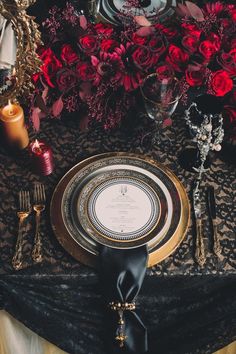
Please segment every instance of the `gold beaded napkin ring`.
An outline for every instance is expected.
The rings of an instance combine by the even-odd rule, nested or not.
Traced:
[[[124,311],[134,311],[136,308],[136,306],[134,302],[130,303],[112,302],[109,303],[109,308],[113,311],[117,311],[118,313],[119,318],[118,323],[118,333],[116,337],[115,336],[115,340],[119,342],[119,345],[121,348],[124,347],[125,340],[128,338],[125,334],[124,326],[125,324],[123,316],[124,316]]]

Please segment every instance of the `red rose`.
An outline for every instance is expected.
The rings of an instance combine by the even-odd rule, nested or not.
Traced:
[[[211,58],[216,52],[216,48],[214,44],[210,41],[208,40],[202,41],[199,47],[199,51],[208,62]]]
[[[165,35],[168,39],[171,39],[176,36],[178,32],[176,28],[172,27],[165,27],[164,25],[160,24],[156,24],[154,27],[161,33]]]
[[[201,30],[199,30],[199,28],[194,24],[192,24],[184,22],[184,23],[181,24],[181,26],[183,30],[185,33],[190,35],[199,39],[201,34]]]
[[[169,51],[166,60],[174,69],[175,70],[180,72],[183,71],[184,67],[186,66],[189,59],[189,55],[181,49],[178,47],[172,44],[169,47]]]
[[[217,52],[220,49],[221,45],[220,37],[214,33],[211,33],[208,37],[208,39],[214,46]]]
[[[102,51],[108,52],[112,52],[115,48],[119,46],[119,44],[116,40],[110,39],[103,39],[101,42],[100,47]]]
[[[166,64],[161,64],[163,65],[158,66],[156,70],[156,72],[159,76],[161,80],[164,79],[168,79],[173,77],[174,76],[174,72],[172,67],[170,65]]]
[[[57,84],[61,92],[62,91],[67,91],[76,85],[78,79],[75,72],[67,68],[64,68],[57,73]]]
[[[236,75],[236,48],[231,50],[227,53],[222,53],[219,58],[218,61],[219,63],[225,71],[229,72],[228,73],[231,77],[235,77]]]
[[[62,66],[62,64],[56,57],[52,51],[52,55],[48,56],[44,58],[44,62],[41,68],[44,77],[46,81],[49,86],[54,88],[55,87],[54,82],[53,82],[56,75],[56,74]]]
[[[185,71],[185,75],[187,83],[191,86],[201,86],[205,77],[205,71],[203,68],[202,70],[192,71],[187,70]]]
[[[138,46],[133,52],[132,54],[132,58],[134,63],[138,68],[142,70],[146,70],[150,68],[155,62],[156,60],[156,56],[146,47]]]
[[[77,55],[69,44],[65,44],[62,46],[61,53],[61,57],[63,61],[70,65],[74,63],[79,59],[78,55]]]
[[[92,65],[85,62],[83,63],[78,63],[76,68],[77,70],[78,75],[81,80],[86,81],[90,81],[94,79],[96,74],[94,67]]]
[[[95,31],[99,34],[105,35],[106,36],[110,36],[112,35],[114,30],[112,25],[108,24],[98,23],[94,26]]]
[[[223,96],[227,93],[232,90],[233,86],[233,82],[226,71],[222,70],[217,70],[213,75],[211,81],[211,87],[214,92],[216,96]]]
[[[54,53],[51,48],[40,47],[37,51],[38,54],[41,60],[44,61],[46,58],[54,56]]]
[[[159,56],[165,52],[167,45],[166,41],[164,41],[163,37],[159,36],[154,36],[156,37],[151,38],[148,44],[152,51],[153,51],[159,55]]]
[[[79,42],[78,40],[81,49],[86,53],[89,54],[93,53],[93,54],[97,52],[98,48],[98,40],[96,36],[92,35],[86,35],[84,36],[79,38]]]
[[[191,54],[195,52],[198,46],[198,38],[194,36],[190,35],[186,35],[182,40],[182,44],[185,49]]]
[[[132,37],[132,41],[136,44],[143,45],[145,45],[147,41],[147,38],[146,37],[142,37],[137,34],[138,33],[133,33]]]

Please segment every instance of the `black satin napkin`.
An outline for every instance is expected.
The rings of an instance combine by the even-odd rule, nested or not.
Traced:
[[[147,248],[146,246],[125,250],[109,248],[104,246],[101,250],[100,255],[100,280],[104,301],[107,309],[106,314],[106,339],[110,353],[133,353],[137,354],[146,353],[148,349],[147,342],[147,330],[139,317],[135,311],[124,311],[123,315],[124,323],[124,332],[127,337],[124,343],[124,347],[119,348],[119,344],[116,339],[115,339],[119,332],[119,326],[118,322],[119,318],[117,311],[112,311],[109,307],[109,303],[113,302],[128,303],[134,303],[142,285],[146,270],[148,254]]]

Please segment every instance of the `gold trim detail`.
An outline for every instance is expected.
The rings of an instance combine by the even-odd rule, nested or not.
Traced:
[[[190,217],[190,206],[186,191],[181,183],[171,170],[149,157],[138,155],[133,153],[119,152],[109,152],[90,157],[82,161],[70,169],[62,178],[56,187],[52,197],[50,209],[52,228],[58,241],[67,252],[77,260],[88,266],[97,267],[98,265],[98,257],[94,254],[89,252],[72,238],[63,220],[61,205],[64,192],[68,184],[75,175],[77,173],[89,165],[106,158],[127,157],[145,161],[154,166],[162,170],[171,180],[175,186],[180,197],[181,205],[181,211],[180,220],[176,229],[173,234],[163,245],[158,248],[155,247],[149,251],[148,267],[151,267],[161,262],[176,250],[185,237],[188,228]]]
[[[39,25],[34,22],[34,17],[30,16],[26,13],[26,9],[37,0],[2,0],[0,3],[0,14],[5,18],[11,22],[13,30],[14,30],[17,42],[17,47],[15,67],[15,77],[16,79],[14,84],[1,94],[0,99],[0,106],[5,105],[9,99],[15,100],[18,97],[24,97],[27,99],[29,94],[33,91],[34,87],[32,80],[32,74],[40,71],[41,61],[36,53],[37,46],[42,43],[40,31],[38,29]]]

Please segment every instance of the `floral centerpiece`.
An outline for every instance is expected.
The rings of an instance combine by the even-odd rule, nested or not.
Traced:
[[[151,23],[145,14],[136,16],[132,14],[130,10],[134,1],[128,0],[122,14],[125,25],[120,27],[102,23],[93,23],[87,20],[83,14],[76,12],[71,4],[67,3],[64,10],[55,6],[49,11],[50,15],[43,24],[45,45],[37,50],[43,63],[41,72],[34,75],[33,79],[36,85],[35,95],[32,99],[31,116],[35,128],[39,129],[40,119],[47,116],[60,117],[63,111],[73,112],[78,111],[84,111],[88,122],[96,121],[101,123],[105,129],[110,129],[120,124],[127,114],[128,110],[136,105],[136,94],[144,78],[149,74],[155,72],[164,77],[175,76],[182,82],[182,102],[187,102],[189,91],[194,88],[217,96],[224,101],[225,111],[225,125],[232,136],[236,137],[236,114],[235,110],[236,94],[235,84],[236,72],[236,5],[231,5],[220,2],[205,4],[201,9],[194,4],[186,1],[184,5],[178,5],[175,18],[166,23],[158,23],[158,14]]]

